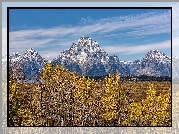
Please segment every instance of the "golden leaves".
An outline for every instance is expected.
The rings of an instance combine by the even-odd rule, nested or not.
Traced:
[[[102,113],[102,117],[106,120],[110,120],[108,121],[116,119],[118,116],[118,112],[117,114],[118,110],[119,102],[118,103],[119,95],[119,90],[116,89],[116,86],[119,86],[114,84],[117,84],[115,83],[116,81],[114,79],[114,75],[113,77],[110,73],[109,77],[106,77],[105,80],[106,85],[104,86],[106,86],[105,93],[101,98],[101,101],[103,105],[104,110],[105,108],[103,115]]]
[[[162,90],[159,83],[151,84],[148,82],[122,83],[120,80],[120,76],[119,72],[113,75],[111,74],[103,79],[98,81],[84,76],[78,76],[75,72],[71,72],[58,65],[54,68],[51,64],[47,64],[43,70],[42,78],[46,81],[39,84],[41,85],[23,83],[19,83],[11,79],[9,83],[10,91],[10,108],[11,114],[10,114],[12,126],[17,126],[21,123],[21,126],[29,126],[27,125],[42,126],[96,126],[94,125],[103,126],[155,126],[170,125],[170,114],[171,102],[170,89],[165,90],[165,92],[159,92],[158,87]]]
[[[149,86],[149,90],[147,91],[147,95],[146,99],[145,99],[140,102],[131,103],[131,107],[132,113],[130,113],[134,115],[135,116],[140,117],[140,121],[142,116],[143,118],[144,116],[144,124],[148,124],[149,126],[166,125],[170,125],[170,121],[169,124],[165,124],[165,121],[169,121],[170,119],[170,104],[171,106],[170,99],[170,95],[168,94],[164,94],[166,95],[161,94],[158,96],[156,96],[156,91],[153,84],[150,85]]]

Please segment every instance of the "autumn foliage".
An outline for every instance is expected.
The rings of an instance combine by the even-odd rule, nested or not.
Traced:
[[[88,77],[80,76],[73,72],[70,72],[66,69],[58,65],[54,66],[48,62],[43,69],[43,73],[41,77],[41,81],[33,83],[23,82],[18,82],[12,79],[11,74],[9,80],[9,125],[12,126],[171,126],[171,95],[170,82],[121,82],[119,72],[107,76],[102,80],[95,80]]]

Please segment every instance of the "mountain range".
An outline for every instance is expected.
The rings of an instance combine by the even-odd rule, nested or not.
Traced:
[[[104,76],[110,73],[114,73],[117,69],[122,76],[131,75],[140,76],[138,75],[159,76],[171,76],[171,58],[165,54],[157,50],[152,50],[147,53],[144,58],[140,60],[136,60],[133,62],[123,61],[119,59],[117,55],[110,56],[99,46],[98,42],[92,40],[91,38],[82,36],[77,42],[72,44],[72,45],[69,49],[64,51],[60,53],[58,57],[52,60],[51,62],[54,66],[57,64],[62,66],[66,68],[70,71],[75,71],[77,74],[82,75],[94,77],[99,76]],[[37,51],[36,52],[33,48],[29,48],[25,53],[21,55],[18,53],[14,53],[9,56],[9,67],[15,72],[16,72],[14,77],[18,77],[18,71],[22,73],[24,78],[28,80],[36,80],[42,72],[42,68],[44,67],[45,63],[45,59],[40,56]],[[172,58],[173,59],[172,72],[173,77],[179,77],[179,59],[173,55]]]

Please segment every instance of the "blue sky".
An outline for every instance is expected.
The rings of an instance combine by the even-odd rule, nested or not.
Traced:
[[[42,9],[38,10],[29,10],[25,9],[19,10],[15,9],[10,11],[10,54],[17,51],[22,54],[24,51],[30,47],[32,47],[36,50],[45,58],[52,59],[58,57],[61,51],[65,50],[69,48],[73,42],[77,42],[81,36],[88,36],[99,43],[100,47],[104,49],[109,55],[118,55],[119,59],[123,60],[127,60],[133,61],[137,59],[142,59],[149,50],[153,49],[157,49],[165,53],[170,56],[171,47],[170,40],[170,33],[171,35],[170,26],[170,10],[162,10],[150,9],[146,10],[142,9],[138,10],[134,9],[130,10],[118,9],[117,10],[101,9],[83,10],[85,9],[78,10],[74,9],[70,10],[65,9],[65,10],[59,9],[61,10],[46,10]],[[174,42],[178,41],[177,37],[178,33],[176,31]],[[174,20],[174,26],[179,26]],[[173,17],[177,16],[177,14]],[[177,46],[176,44],[173,46]],[[5,22],[4,25],[5,28]]]

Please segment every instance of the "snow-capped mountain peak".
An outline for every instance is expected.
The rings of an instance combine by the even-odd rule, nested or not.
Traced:
[[[54,59],[52,63],[57,64],[59,64],[65,67],[68,66],[68,68],[72,68],[68,70],[76,70],[75,68],[73,69],[71,66],[71,64],[76,64],[77,70],[78,70],[78,72],[80,67],[82,73],[84,74],[88,74],[87,71],[87,67],[89,70],[96,68],[93,66],[101,66],[103,69],[106,68],[107,59],[109,59],[108,55],[106,53],[103,49],[99,47],[98,42],[92,40],[92,38],[83,36],[79,38],[77,42],[72,44],[72,45],[69,50],[64,51],[60,54],[58,58]],[[102,75],[106,74],[106,71],[102,70],[104,71],[100,74]],[[88,71],[89,72],[91,71]]]
[[[86,37],[82,36],[78,41],[77,43],[73,43],[69,50],[71,52],[69,53],[74,53],[80,55],[84,55],[84,53],[86,53],[85,56],[86,54],[88,55],[92,55],[96,53],[105,53],[105,51],[101,48],[99,47],[98,42],[92,40],[92,38],[88,37]]]
[[[123,61],[119,59],[117,55],[110,56],[99,46],[98,42],[92,40],[92,38],[83,36],[78,39],[76,43],[72,43],[72,46],[68,49],[60,53],[58,57],[50,62],[54,65],[58,64],[72,72],[75,72],[80,75],[90,76],[94,77],[99,76],[106,76],[109,72],[114,74],[117,69],[120,72],[121,76],[132,75],[138,76],[139,75],[162,76],[171,76],[171,59],[167,55],[163,53],[158,50],[152,50],[147,53],[143,59],[137,60],[133,62],[129,61]],[[26,78],[31,79],[37,78],[39,74],[44,66],[45,62],[43,58],[33,48],[29,48],[31,49],[26,50],[24,54],[20,55],[19,53],[14,53],[10,56],[9,56],[11,60],[10,65],[14,70],[18,67],[22,68],[23,71]],[[177,66],[176,68],[175,70],[177,70]]]
[[[17,53],[11,53],[13,54],[9,56],[9,58],[10,62],[14,62],[18,61],[21,55],[19,52],[15,52]]]
[[[171,60],[167,55],[163,53],[158,50],[152,50],[148,52],[142,60],[137,60],[134,62],[133,63],[130,67],[130,71],[135,75],[141,75],[158,76],[171,76]]]
[[[148,52],[145,56],[145,60],[152,60],[165,63],[171,63],[171,59],[165,54],[161,52],[158,50],[152,50]]]
[[[12,56],[17,57],[19,57],[21,54],[18,52],[14,53],[12,53]]]
[[[143,59],[139,60],[135,60],[134,62],[124,61],[120,61],[118,57],[114,55],[115,56],[108,56],[108,55],[98,44],[98,42],[92,40],[92,38],[82,36],[78,41],[77,43],[73,43],[71,47],[67,50],[62,52],[59,56],[60,57],[56,59],[51,63],[58,64],[59,64],[67,68],[72,68],[68,70],[77,70],[71,66],[75,63],[78,70],[81,69],[81,72],[86,75],[98,76],[99,75],[105,75],[110,72],[113,73],[117,70],[123,74],[128,75],[126,74],[141,75],[145,74],[148,75],[161,76],[166,75],[170,76],[171,74],[171,60],[167,55],[163,53],[158,50],[152,50],[147,53]],[[100,72],[101,74],[97,73]]]
[[[38,52],[32,48],[30,48],[27,50],[26,51],[24,54],[24,56],[28,56],[26,57],[30,56],[33,56],[34,57],[38,55]]]
[[[12,54],[10,57],[9,55],[10,59],[10,67],[13,71],[19,68],[21,68],[23,70],[23,74],[26,79],[29,80],[34,80],[40,75],[38,74],[42,72],[42,68],[44,67],[44,60],[38,53],[38,52],[31,48],[27,50],[26,50],[24,54],[20,55],[19,53]],[[16,74],[15,76],[17,76]]]

